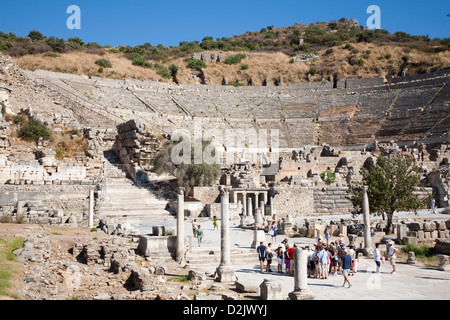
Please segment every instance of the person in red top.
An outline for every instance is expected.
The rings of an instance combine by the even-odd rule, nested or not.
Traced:
[[[289,275],[293,275],[294,267],[294,253],[293,251],[297,249],[297,245],[295,244],[288,250],[288,254],[290,261]]]

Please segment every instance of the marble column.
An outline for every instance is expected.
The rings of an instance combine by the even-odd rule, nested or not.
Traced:
[[[270,198],[270,215],[274,216],[275,215],[274,208],[274,202],[273,204],[274,199],[273,201],[274,197],[272,195]]]
[[[248,211],[247,216],[252,217],[253,217],[253,209],[252,198],[250,197],[248,197],[248,202],[247,200],[248,206]]]
[[[315,299],[315,296],[308,287],[307,278],[307,255],[306,251],[300,248],[298,248],[293,251],[294,255],[294,291],[289,293],[289,300],[311,300]]]
[[[94,226],[94,190],[90,190],[89,193],[89,210],[88,223],[88,227],[92,229]]]
[[[245,213],[245,215],[248,216],[247,201],[247,197],[246,192],[243,192],[242,195],[243,200],[242,204],[243,202],[243,206]]]
[[[264,201],[260,201],[260,208],[262,217],[266,216],[265,215],[265,205]]]
[[[255,194],[255,212],[259,207],[259,193],[257,192],[253,193]]]
[[[363,209],[364,233],[364,249],[363,251],[364,255],[369,256],[373,256],[373,249],[371,236],[370,219],[370,210],[368,197],[367,192],[367,186],[362,186],[362,193],[363,191],[362,197],[363,205],[362,203]]]
[[[177,200],[177,235],[176,242],[177,240],[176,253],[176,261],[179,262],[184,261],[185,252],[184,225],[184,188],[180,188],[178,189]]]
[[[230,252],[230,245],[231,241],[229,233],[229,197],[230,187],[220,186],[221,202],[221,261],[219,267],[217,267],[216,272],[217,276],[216,281],[221,282],[231,282],[235,281],[234,270],[231,265]]]

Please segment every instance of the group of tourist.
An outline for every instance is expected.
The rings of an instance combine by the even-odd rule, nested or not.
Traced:
[[[328,227],[325,230],[325,240],[321,235],[319,230],[316,230],[317,234],[316,240],[313,246],[306,246],[301,250],[306,250],[307,254],[307,274],[309,278],[328,279],[328,275],[337,275],[340,271],[344,278],[344,288],[348,283],[348,288],[352,287],[349,278],[358,272],[358,264],[360,251],[355,249],[354,245],[346,245],[342,234],[339,235],[339,239],[330,242],[331,234]],[[260,264],[261,272],[274,272],[271,267],[274,258],[276,255],[277,269],[277,273],[284,273],[290,275],[294,275],[294,250],[298,249],[297,244],[289,245],[287,239],[284,239],[275,250],[272,247],[272,243],[268,243],[267,247],[262,240],[257,248]],[[382,261],[384,264],[384,255],[380,250],[380,244],[377,243],[374,250],[374,259],[376,266],[376,273],[380,273],[380,268]],[[396,259],[394,243],[389,241],[388,253],[389,261],[393,269],[392,273],[396,273],[395,259]],[[273,233],[269,232],[273,239]]]

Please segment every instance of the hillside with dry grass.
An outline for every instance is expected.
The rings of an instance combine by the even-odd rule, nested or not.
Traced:
[[[0,49],[10,54],[22,69],[29,70],[41,69],[58,72],[123,79],[130,78],[134,79],[178,83],[197,83],[201,82],[216,85],[226,83],[234,85],[272,85],[321,81],[327,81],[332,77],[342,79],[363,78],[404,74],[413,75],[444,68],[450,67],[450,39],[431,39],[426,36],[412,36],[402,32],[391,34],[384,30],[367,30],[352,20],[342,19],[336,22],[302,25],[298,24],[289,27],[275,28],[271,26],[255,32],[250,32],[230,38],[219,38],[205,37],[202,41],[182,42],[176,47],[146,44],[134,47],[124,46],[115,48],[91,43],[85,44],[81,39],[73,38],[67,40],[45,37],[37,32],[33,33],[27,38],[18,38],[0,32]],[[195,67],[191,65],[193,52],[216,52],[224,58],[219,62],[208,62]],[[319,59],[307,62],[297,62],[297,57],[314,53]],[[237,62],[227,63],[227,57],[241,55]]]

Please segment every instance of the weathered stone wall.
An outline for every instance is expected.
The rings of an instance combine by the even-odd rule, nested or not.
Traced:
[[[129,174],[135,182],[142,183],[148,183],[148,175],[146,171],[151,168],[151,160],[158,145],[155,138],[147,136],[147,130],[146,126],[135,119],[134,119],[117,126],[118,135],[112,149],[124,166],[125,171]]]
[[[295,217],[311,216],[314,212],[314,194],[312,188],[305,187],[276,187],[275,190],[275,195],[273,198],[273,207],[277,215],[281,217],[289,214]]]
[[[219,199],[220,193],[219,188],[216,186],[212,186],[210,187],[194,187],[193,190],[193,198],[194,198],[200,201],[205,204],[208,203],[213,203],[217,201],[218,199],[220,202],[220,197]]]
[[[353,207],[350,201],[347,199],[348,193],[347,194],[348,188],[346,187],[327,187],[325,188],[314,188],[314,215],[338,215],[347,214],[351,213]]]

